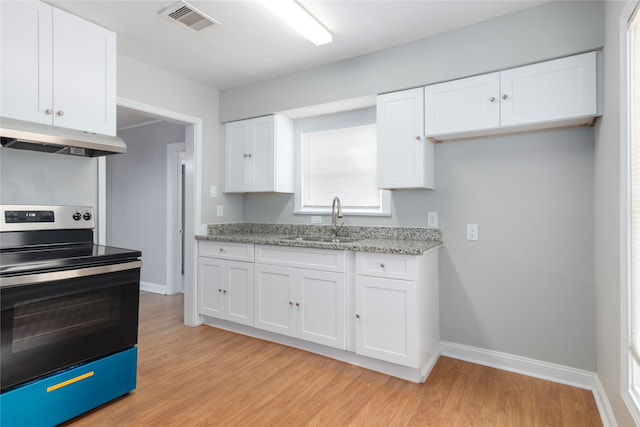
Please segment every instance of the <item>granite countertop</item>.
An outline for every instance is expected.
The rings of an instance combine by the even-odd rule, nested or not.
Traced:
[[[436,228],[373,227],[345,226],[338,232],[339,238],[354,239],[346,242],[297,240],[294,238],[305,236],[331,238],[331,226],[299,225],[273,224],[213,224],[208,226],[208,234],[195,236],[196,240],[230,242],[327,249],[411,255],[420,255],[443,246],[441,230]]]

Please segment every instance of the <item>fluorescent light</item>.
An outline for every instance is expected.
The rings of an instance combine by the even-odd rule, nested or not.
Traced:
[[[297,2],[293,0],[260,0],[264,5],[302,35],[318,46],[332,42],[332,34]]]

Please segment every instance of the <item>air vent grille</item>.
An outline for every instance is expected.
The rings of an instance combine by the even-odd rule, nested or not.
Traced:
[[[219,22],[203,13],[187,3],[183,1],[171,5],[160,13],[160,14],[195,31],[199,31],[213,25],[219,25]]]

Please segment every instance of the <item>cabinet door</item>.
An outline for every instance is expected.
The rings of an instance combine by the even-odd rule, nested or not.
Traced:
[[[248,191],[274,191],[274,174],[275,136],[275,116],[268,116],[250,120],[250,130],[251,136],[249,140],[249,146],[247,162],[249,172],[247,184],[248,186]]]
[[[427,137],[476,130],[495,128],[500,127],[499,72],[446,82],[425,87],[425,133]]]
[[[294,282],[294,277],[292,269],[276,266],[257,264],[255,266],[255,327],[266,330],[286,335],[295,336],[295,307],[293,290]]]
[[[356,353],[367,356],[415,368],[418,367],[417,340],[416,282],[411,281],[395,280],[361,276],[356,276],[355,288],[356,322]]]
[[[299,270],[300,277],[296,300],[296,307],[298,311],[298,337],[313,342],[346,350],[345,287],[345,274],[310,270]]]
[[[115,135],[116,131],[116,37],[115,33],[72,15],[64,11],[53,8],[53,38],[54,46],[53,65],[54,87],[54,124],[57,126],[108,135]]]
[[[45,124],[52,124],[52,116],[46,112],[53,108],[52,29],[52,6],[39,2],[0,1],[0,8],[0,67],[0,116]]]
[[[596,91],[596,52],[589,52],[584,54],[513,69],[501,72],[500,78],[501,102],[501,126],[508,126],[583,117],[595,116],[597,112]]]
[[[225,318],[223,305],[224,275],[223,271],[224,267],[224,261],[203,257],[199,257],[198,262],[198,312],[201,314],[223,319]]]
[[[233,122],[225,125],[225,192],[241,192],[246,190],[246,181],[245,174],[250,173],[247,169],[247,150],[244,143],[249,139],[250,128],[245,122]]]
[[[254,324],[254,289],[253,278],[254,272],[253,263],[229,261],[225,273],[226,288],[228,291],[225,295],[227,308],[226,315],[227,320],[251,326]]]
[[[386,189],[413,188],[434,188],[433,156],[434,152],[432,143],[424,139],[423,88],[417,88],[404,91],[391,93],[378,96],[377,101],[378,159],[378,187]]]

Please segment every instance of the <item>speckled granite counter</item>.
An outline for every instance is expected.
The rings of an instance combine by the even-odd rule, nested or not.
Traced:
[[[345,250],[410,255],[420,255],[426,252],[443,246],[441,230],[436,228],[373,227],[351,226],[344,226],[339,232],[339,237],[356,240],[345,242],[296,240],[293,238],[302,236],[325,237],[331,237],[331,227],[327,225],[256,224],[209,224],[206,236],[198,235],[194,238],[202,240],[247,243],[270,245]]]

